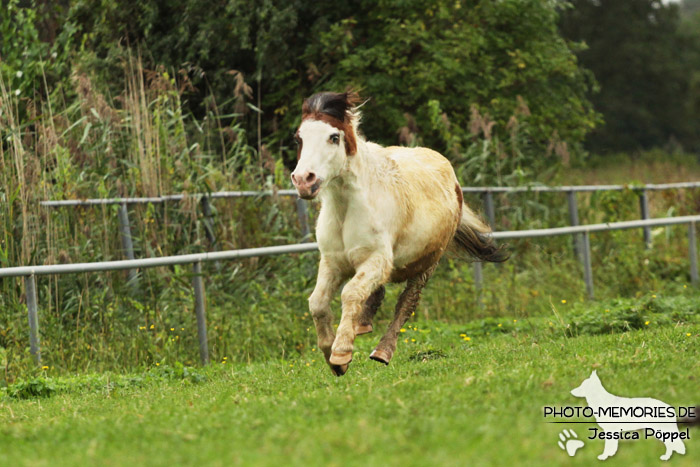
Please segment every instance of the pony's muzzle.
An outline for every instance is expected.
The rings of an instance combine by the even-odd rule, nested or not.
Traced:
[[[322,180],[316,176],[316,174],[312,172],[305,172],[298,175],[295,171],[291,176],[292,181],[301,199],[313,199],[318,193]]]

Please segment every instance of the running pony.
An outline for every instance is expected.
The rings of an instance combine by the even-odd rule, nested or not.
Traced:
[[[384,296],[384,284],[406,282],[406,286],[399,298],[393,320],[369,358],[388,365],[395,351],[400,330],[416,308],[422,290],[448,247],[453,246],[480,260],[498,262],[506,260],[506,254],[491,241],[489,228],[464,204],[462,192],[450,162],[440,154],[427,148],[383,147],[365,140],[358,132],[360,114],[357,108],[358,96],[352,92],[340,93],[317,93],[303,102],[302,121],[295,135],[298,151],[298,162],[291,179],[300,197],[309,200],[320,197],[321,207],[316,228],[316,235],[321,255],[316,286],[308,301],[318,334],[318,343],[333,373],[338,376],[345,374],[351,361],[355,337],[372,331],[372,320]],[[342,316],[335,334],[330,303],[341,284],[347,280],[341,294]]]

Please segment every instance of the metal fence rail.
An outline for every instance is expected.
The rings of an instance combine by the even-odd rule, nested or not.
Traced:
[[[537,192],[567,192],[571,191],[576,192],[615,191],[632,190],[639,191],[648,190],[653,191],[673,189],[692,188],[700,188],[700,182],[678,182],[674,183],[654,184],[644,184],[640,185],[628,184],[606,185],[586,185],[554,186],[554,187],[539,185],[512,187],[463,187],[462,192],[481,193],[485,192],[502,193]]]
[[[201,362],[205,364],[209,362],[204,289],[202,278],[201,263],[207,261],[217,261],[314,251],[318,249],[317,243],[297,244],[247,249],[142,259],[124,260],[103,262],[13,267],[0,269],[0,277],[25,277],[30,340],[30,351],[37,363],[41,363],[39,332],[38,305],[36,282],[36,275],[72,274],[87,272],[109,271],[174,265],[193,264],[193,286],[195,298],[195,306]],[[688,224],[690,267],[691,280],[694,285],[698,285],[698,271],[695,226],[696,222],[700,222],[700,215],[654,219],[532,230],[497,232],[493,233],[493,237],[498,240],[532,238],[577,234],[582,235],[582,260],[584,268],[584,279],[589,298],[593,298],[593,275],[592,271],[589,235],[593,232]],[[482,287],[481,268],[475,268],[475,287],[479,292]]]
[[[136,204],[161,204],[169,202],[180,202],[186,199],[199,200],[203,215],[204,231],[213,251],[218,249],[214,228],[210,201],[214,199],[229,198],[269,197],[273,196],[288,197],[297,197],[297,190],[287,190],[247,191],[223,191],[207,193],[177,194],[153,197],[107,198],[41,201],[40,205],[49,208],[71,207],[80,206],[119,205],[118,213],[119,229],[123,254],[128,259],[135,259],[134,250],[128,214],[128,206]],[[700,182],[679,182],[675,183],[636,185],[593,185],[551,186],[487,187],[462,187],[462,192],[481,194],[484,214],[491,227],[496,230],[496,222],[494,194],[501,193],[532,193],[553,192],[566,193],[570,225],[575,226],[579,225],[578,211],[576,194],[583,192],[634,190],[639,197],[640,213],[642,219],[650,219],[648,191],[695,188],[700,188]],[[309,224],[309,215],[306,201],[297,198],[296,207],[302,242],[309,242],[312,236]],[[574,239],[574,248],[579,258],[583,259],[582,240],[578,234]],[[643,229],[646,247],[651,249],[651,235],[650,226]],[[137,278],[133,269],[130,273],[130,281]]]
[[[179,202],[189,197],[197,199],[207,197],[212,199],[223,198],[236,198],[270,196],[276,195],[285,197],[297,196],[296,190],[289,189],[274,191],[223,191],[207,193],[178,194],[153,197],[109,198],[100,198],[69,200],[48,200],[39,202],[41,206],[52,207],[101,205],[120,204],[146,204],[151,203],[155,204],[169,202]],[[496,186],[488,187],[462,187],[463,193],[511,193],[534,192],[583,192],[631,190],[638,191],[648,190],[652,191],[689,188],[700,188],[700,182],[679,182],[675,183],[635,185],[598,185],[544,186],[537,185],[529,186],[507,187]]]
[[[288,190],[269,191],[223,191],[207,193],[177,194],[154,197],[107,198],[98,198],[67,200],[48,200],[39,202],[41,206],[50,207],[81,206],[123,204],[156,204],[168,202],[178,202],[188,199],[193,199],[208,198],[212,199],[223,198],[235,198],[256,197],[273,196],[273,195],[286,197],[293,196],[297,196],[297,190],[286,189]]]

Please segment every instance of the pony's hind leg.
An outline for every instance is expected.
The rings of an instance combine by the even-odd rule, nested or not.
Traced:
[[[373,332],[373,319],[385,295],[385,287],[382,285],[372,293],[365,303],[364,303],[362,311],[355,324],[355,334],[356,336]]]
[[[420,300],[422,290],[438,264],[436,263],[423,273],[415,277],[408,280],[406,287],[399,297],[396,307],[395,315],[386,332],[370,356],[371,359],[388,365],[396,349],[398,336],[402,327],[411,316],[415,310]]]

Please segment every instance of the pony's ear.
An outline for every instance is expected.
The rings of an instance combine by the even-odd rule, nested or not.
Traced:
[[[597,370],[593,370],[591,374],[591,378],[598,379],[599,379],[597,375]]]
[[[346,112],[350,112],[358,106],[362,100],[358,92],[349,87],[344,94],[345,101],[346,107]]]

